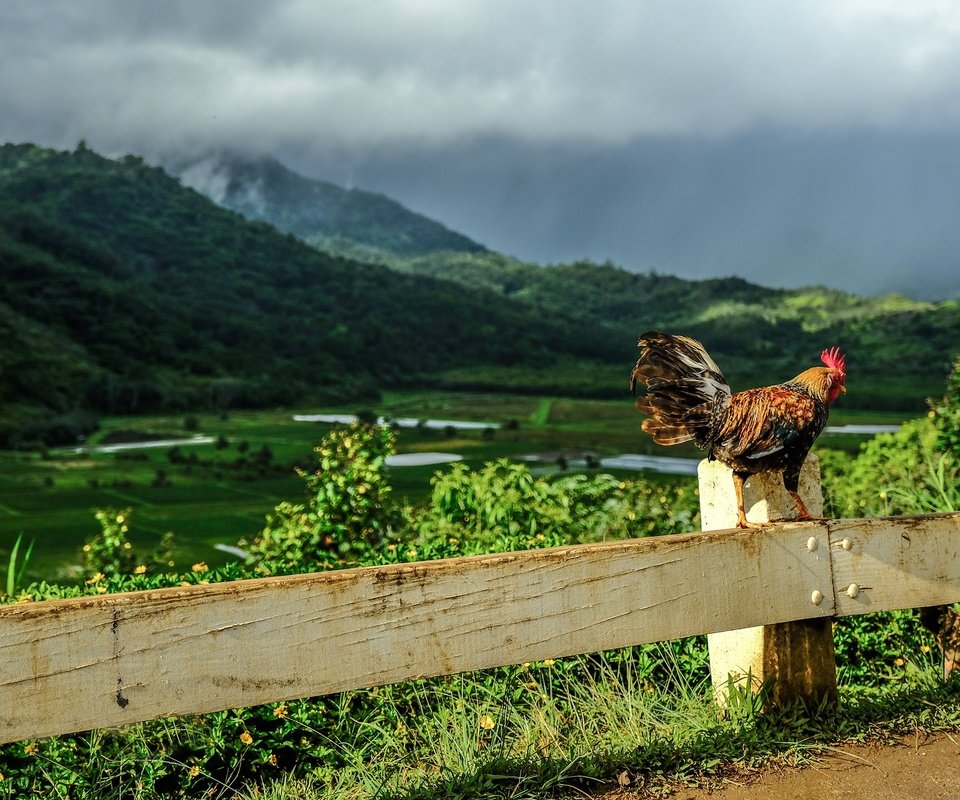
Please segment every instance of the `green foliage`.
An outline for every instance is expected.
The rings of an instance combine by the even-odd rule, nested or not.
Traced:
[[[931,418],[921,418],[905,423],[897,432],[880,434],[863,445],[857,458],[851,460],[833,456],[824,463],[824,485],[828,486],[832,510],[836,515],[846,517],[873,516],[908,512],[902,500],[910,491],[923,484],[930,468],[930,460],[935,452],[937,433]]]
[[[22,532],[17,538],[11,550],[7,564],[5,584],[5,594],[9,597],[14,596],[18,588],[22,583],[26,569],[29,563],[36,540],[31,541],[21,561],[19,553],[23,538]]]
[[[109,577],[132,574],[137,565],[132,543],[127,536],[129,529],[128,523],[132,510],[128,508],[120,511],[112,509],[99,510],[94,513],[101,529],[99,533],[90,538],[82,548],[84,571],[89,576],[100,574]]]
[[[935,406],[934,411],[938,431],[937,448],[940,452],[951,455],[956,461],[960,461],[960,357],[956,357],[952,369],[947,379],[946,389],[942,400]]]
[[[386,460],[395,450],[395,434],[389,427],[358,423],[331,431],[315,450],[318,460],[318,469],[311,473],[297,470],[305,482],[307,506],[281,503],[268,518],[264,530],[251,543],[241,542],[258,562],[287,561],[303,565],[327,563],[332,555],[337,559],[354,561],[362,555],[368,555],[393,536],[403,523],[402,513],[392,500],[392,487],[388,479]]]
[[[947,512],[960,510],[960,451],[954,449],[959,441],[957,425],[960,415],[958,400],[960,389],[960,358],[948,378],[945,396],[923,417],[907,422],[895,433],[881,434],[864,443],[855,459],[828,450],[821,454],[829,507],[834,515],[846,517]]]
[[[934,672],[939,664],[940,654],[933,642],[930,633],[921,626],[917,612],[909,609],[873,614],[838,618],[834,625],[834,638],[839,680],[845,684],[874,687],[903,680],[908,672],[919,667]]]
[[[960,335],[960,303],[923,303],[896,296],[865,298],[819,287],[795,290],[768,289],[734,277],[695,282],[656,273],[633,273],[608,264],[581,262],[543,267],[492,253],[444,253],[391,261],[394,269],[456,281],[466,287],[482,286],[528,306],[543,319],[559,313],[581,319],[583,330],[596,331],[621,344],[619,380],[605,377],[602,364],[592,365],[592,393],[613,392],[622,384],[638,333],[657,327],[701,338],[735,389],[787,380],[817,361],[822,348],[838,344],[848,355],[850,393],[843,398],[845,408],[920,410],[925,397],[938,389],[937,378],[930,374],[930,364],[940,364],[943,352],[952,352]],[[523,384],[529,373],[504,377],[502,369],[487,372],[462,368],[446,374],[449,380],[476,388]],[[563,374],[543,374],[551,365],[534,364],[535,385],[578,393],[588,390],[586,382],[579,382],[576,366],[564,365]]]
[[[681,487],[653,486],[642,481],[623,482],[609,475],[577,475],[551,480],[533,475],[525,465],[501,460],[474,471],[459,463],[448,472],[434,477],[431,504],[417,520],[417,528],[423,541],[430,542],[452,537],[461,538],[485,546],[517,539],[540,543],[558,544],[687,531],[696,527],[697,504],[695,492]]]
[[[82,562],[85,574],[90,577],[90,585],[97,584],[105,578],[113,578],[132,575],[138,572],[170,569],[174,564],[172,556],[174,544],[173,534],[169,531],[163,535],[158,546],[146,557],[141,560],[128,536],[132,509],[127,508],[122,510],[104,509],[95,511],[95,517],[100,526],[100,531],[88,540],[82,548]]]

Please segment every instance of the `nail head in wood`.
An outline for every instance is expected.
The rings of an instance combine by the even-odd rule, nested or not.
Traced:
[[[819,606],[822,602],[824,598],[823,594],[818,590],[814,590],[811,596],[811,600],[813,604]]]
[[[841,541],[841,546],[845,551],[849,551],[852,549],[853,543],[851,539],[847,537]]]
[[[816,550],[818,546],[818,542],[816,537],[811,536],[807,541],[807,549],[812,552]]]
[[[847,596],[854,600],[858,595],[860,590],[860,586],[855,583],[851,583],[848,587],[846,591]]]

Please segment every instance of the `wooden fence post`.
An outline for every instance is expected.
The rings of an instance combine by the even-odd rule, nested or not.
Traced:
[[[800,698],[813,707],[825,701],[833,707],[837,698],[836,665],[832,633],[832,617],[825,617],[717,633],[708,635],[712,679],[715,697],[719,705],[726,706],[731,683],[743,688],[748,676],[755,692],[762,684],[769,683],[768,703],[775,707]],[[707,531],[735,528],[737,520],[736,502],[731,470],[718,462],[703,460],[698,467],[702,530]],[[744,506],[749,520],[755,522],[793,519],[795,512],[794,502],[784,489],[779,472],[751,476],[744,486]],[[812,514],[822,514],[823,502],[820,486],[818,460],[812,454],[806,459],[798,490]],[[742,597],[741,603],[755,602],[752,597]],[[716,579],[725,580],[720,567]],[[816,548],[816,537],[806,541]],[[812,556],[829,558],[829,552],[824,553]]]

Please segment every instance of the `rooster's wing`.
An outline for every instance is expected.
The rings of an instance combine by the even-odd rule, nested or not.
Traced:
[[[719,457],[753,460],[764,458],[812,440],[808,433],[818,417],[816,404],[811,396],[780,386],[773,386],[743,391],[732,395],[725,417],[713,440],[712,451]]]

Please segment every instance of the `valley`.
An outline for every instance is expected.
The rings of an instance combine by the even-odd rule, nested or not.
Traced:
[[[167,530],[176,533],[175,560],[181,570],[201,561],[215,567],[235,557],[216,548],[259,533],[266,516],[280,501],[303,502],[303,481],[294,473],[297,466],[311,472],[316,462],[312,449],[332,425],[328,422],[304,422],[295,417],[319,414],[316,407],[219,413],[106,417],[78,454],[76,447],[0,453],[0,563],[4,563],[18,535],[37,542],[27,569],[30,577],[74,582],[82,577],[78,570],[80,546],[97,531],[94,509],[132,509],[129,534],[139,553],[151,550]],[[668,449],[656,446],[639,431],[640,418],[627,395],[621,400],[439,391],[389,391],[376,405],[323,407],[324,414],[426,418],[484,423],[472,428],[414,426],[398,428],[398,453],[410,455],[444,452],[458,455],[471,469],[501,458],[520,461],[539,474],[606,471],[622,478],[695,484],[696,478],[682,472],[636,471],[636,461],[618,460],[626,453],[671,460],[699,458],[692,445]],[[431,463],[390,468],[395,493],[415,505],[429,497],[431,477],[449,465]],[[831,425],[892,425],[905,418],[898,412],[867,412],[837,408],[831,418]],[[820,446],[854,451],[869,435],[845,433],[821,437]]]

